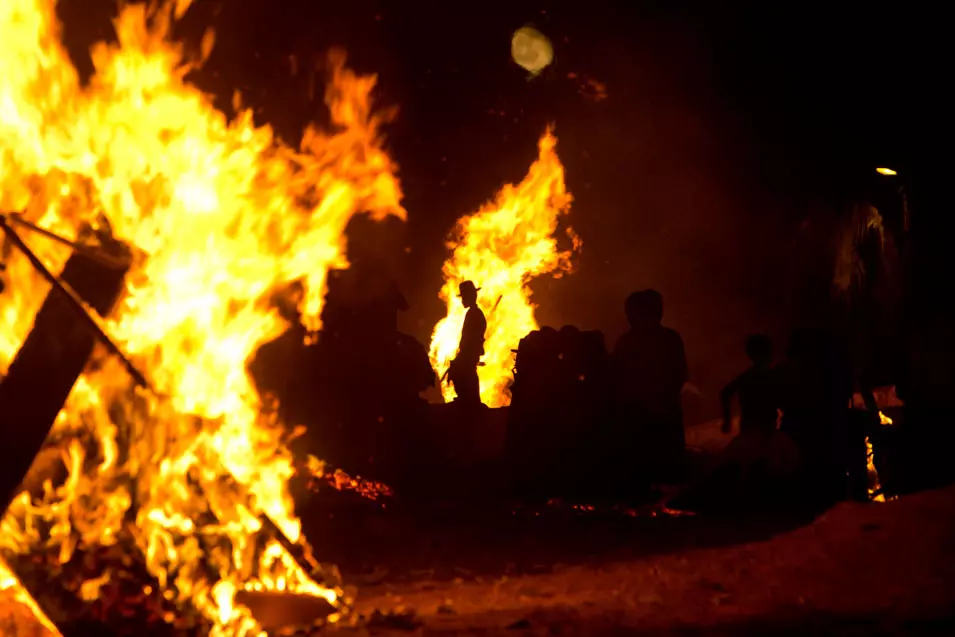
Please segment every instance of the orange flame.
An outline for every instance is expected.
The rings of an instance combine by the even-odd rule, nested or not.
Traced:
[[[488,202],[476,213],[459,220],[448,247],[454,252],[444,266],[445,283],[439,296],[447,305],[447,316],[434,327],[429,358],[441,377],[456,354],[465,311],[457,296],[459,283],[472,279],[481,290],[478,302],[488,321],[485,344],[484,366],[478,368],[482,401],[491,407],[509,404],[508,386],[513,365],[513,352],[521,338],[538,327],[527,284],[532,277],[551,272],[557,277],[571,270],[571,256],[580,246],[580,240],[569,228],[566,232],[573,242],[573,250],[559,251],[555,236],[560,216],[569,212],[572,198],[565,185],[563,167],[556,153],[556,138],[549,129],[539,141],[539,157],[531,166],[525,179],[518,185],[504,185],[493,202]],[[452,400],[456,394],[450,384],[443,382],[442,391],[445,400]]]
[[[302,532],[286,485],[294,470],[284,427],[266,416],[244,366],[258,345],[280,334],[287,325],[266,300],[273,288],[300,280],[306,289],[301,308],[308,328],[318,330],[328,268],[345,266],[343,231],[350,217],[359,212],[405,218],[395,166],[381,146],[380,119],[370,108],[375,76],[360,77],[345,68],[343,56],[334,57],[326,98],[334,131],[308,129],[298,151],[279,142],[269,127],[256,127],[248,109],[229,122],[203,94],[182,78],[202,60],[189,60],[169,37],[172,24],[187,10],[192,0],[165,0],[149,5],[123,5],[115,22],[118,44],[98,43],[91,51],[96,74],[84,87],[61,44],[52,0],[2,0],[0,10],[0,210],[22,211],[25,219],[75,240],[84,224],[107,228],[135,251],[125,294],[105,328],[149,378],[159,396],[134,391],[121,365],[103,355],[79,380],[53,430],[70,441],[63,451],[70,478],[35,500],[23,492],[9,509],[0,527],[0,550],[17,553],[58,547],[64,561],[76,547],[115,543],[122,530],[131,533],[160,585],[175,584],[177,604],[191,604],[216,625],[215,634],[248,635],[260,632],[247,610],[234,604],[237,590],[288,589],[321,596],[341,606],[342,590],[316,585],[262,529],[261,516],[266,513],[291,541],[300,541]],[[0,372],[4,372],[29,331],[48,288],[19,253],[6,251],[9,281],[0,313]],[[44,238],[25,238],[52,270],[61,270],[70,253]],[[49,535],[37,532],[41,520],[53,526]],[[213,46],[211,33],[203,41],[204,56]]]

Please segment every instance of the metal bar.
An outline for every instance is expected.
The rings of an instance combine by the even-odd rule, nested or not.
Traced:
[[[117,356],[137,384],[144,388],[150,389],[149,384],[145,377],[131,362],[87,310],[83,302],[68,284],[59,280],[42,262],[8,223],[5,217],[0,216],[0,228],[6,235],[24,254],[34,267],[51,285],[68,299],[69,304],[79,316],[113,354]]]
[[[34,224],[24,219],[18,213],[8,213],[5,217],[10,221],[29,230],[70,248],[83,255],[108,267],[119,269],[127,267],[128,263],[123,260],[117,259],[95,247],[72,241]]]

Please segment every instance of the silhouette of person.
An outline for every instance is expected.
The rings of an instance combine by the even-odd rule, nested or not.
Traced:
[[[652,481],[672,483],[680,479],[685,449],[685,435],[682,422],[681,391],[687,377],[687,368],[683,340],[677,332],[662,325],[663,309],[662,295],[654,290],[645,290],[628,295],[624,309],[631,329],[621,336],[612,353],[618,375],[618,404],[627,429],[638,428],[626,435],[636,435],[637,440],[632,440],[643,456],[642,463]]]
[[[472,281],[466,280],[459,285],[459,293],[462,303],[467,310],[462,330],[457,356],[450,364],[448,375],[457,395],[457,402],[468,405],[476,405],[481,403],[479,382],[477,368],[484,353],[484,340],[487,323],[485,316],[477,304],[478,289]]]
[[[772,368],[772,343],[766,335],[751,335],[746,340],[746,353],[753,364],[725,387],[721,393],[723,416],[723,433],[731,433],[732,399],[738,397],[740,412],[740,432],[719,456],[716,463],[702,483],[708,483],[709,495],[714,501],[735,506],[773,506],[787,499],[799,461],[799,454],[795,445],[787,435],[777,429],[779,399],[778,376]]]
[[[779,399],[772,367],[772,342],[766,335],[751,335],[746,340],[746,352],[753,365],[725,386],[721,394],[723,418],[723,433],[731,432],[732,400],[737,395],[740,411],[740,432],[760,431],[764,432],[776,429],[778,417],[777,408]]]

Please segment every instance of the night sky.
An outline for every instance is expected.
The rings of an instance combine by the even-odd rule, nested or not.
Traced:
[[[388,257],[413,307],[402,319],[403,328],[425,342],[443,309],[438,299],[445,238],[457,218],[474,211],[504,183],[520,181],[536,154],[536,141],[548,123],[554,123],[574,205],[567,220],[585,242],[576,273],[558,281],[542,280],[533,285],[540,323],[603,329],[610,345],[624,327],[622,300],[630,290],[652,286],[664,292],[667,323],[684,333],[694,382],[712,392],[743,364],[741,341],[752,330],[780,333],[786,321],[784,280],[793,233],[808,202],[827,185],[887,164],[914,180],[927,181],[926,145],[941,144],[941,131],[928,123],[940,111],[945,62],[942,16],[896,6],[832,9],[837,3],[688,4],[619,2],[335,2],[320,0],[198,0],[180,31],[195,46],[202,27],[215,26],[218,44],[206,67],[192,78],[229,114],[232,89],[240,89],[262,123],[270,123],[285,140],[295,145],[306,122],[325,118],[320,89],[308,100],[308,72],[292,76],[289,55],[306,71],[333,46],[345,48],[356,71],[379,74],[378,103],[399,108],[398,119],[386,129],[388,149],[399,164],[409,221],[372,232]],[[67,41],[81,71],[89,68],[83,53],[94,39],[111,36],[108,2],[61,0]],[[556,62],[533,81],[510,60],[510,35],[525,23],[535,25],[554,42]],[[587,79],[604,84],[608,97],[599,103],[585,87]]]

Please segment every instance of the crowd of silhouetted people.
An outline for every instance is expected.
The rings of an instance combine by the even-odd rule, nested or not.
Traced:
[[[679,334],[663,325],[663,299],[659,291],[645,290],[630,294],[623,305],[629,327],[609,351],[602,332],[544,327],[525,336],[516,347],[503,464],[510,488],[522,498],[576,497],[626,499],[682,489],[677,498],[694,507],[783,506],[826,504],[848,497],[866,499],[872,487],[869,467],[873,452],[883,491],[888,495],[937,482],[948,464],[947,453],[931,455],[940,440],[932,422],[950,415],[950,409],[932,388],[917,360],[931,344],[913,345],[912,372],[898,376],[898,395],[906,400],[906,437],[888,428],[864,369],[853,361],[846,338],[823,328],[793,329],[782,360],[775,362],[773,344],[767,335],[750,336],[744,346],[751,363],[721,393],[724,435],[737,434],[706,471],[688,469],[682,403],[688,375],[684,344]],[[307,347],[296,309],[301,291],[293,287],[277,296],[276,305],[294,327],[285,335],[261,348],[251,367],[261,394],[276,397],[283,421],[307,424],[321,456],[337,466],[386,479],[424,467],[426,454],[436,451],[425,424],[436,413],[420,394],[439,383],[423,344],[398,330],[396,313],[408,305],[380,263],[356,260],[350,269],[330,273],[321,338]],[[447,375],[458,393],[461,412],[481,413],[477,379],[487,322],[477,303],[478,286],[467,280],[460,287],[461,300],[468,309],[458,354]]]
[[[809,327],[792,329],[782,360],[775,362],[772,339],[762,334],[751,335],[743,345],[751,365],[728,383],[720,394],[723,415],[722,434],[737,434],[706,470],[688,476],[681,394],[687,380],[686,359],[681,336],[662,325],[663,307],[661,294],[648,290],[630,294],[624,305],[630,328],[608,353],[601,332],[582,332],[573,327],[543,328],[525,337],[517,350],[508,434],[508,457],[520,492],[532,496],[572,495],[626,497],[654,491],[653,486],[682,485],[674,501],[688,507],[723,509],[819,507],[845,499],[865,500],[875,496],[888,497],[950,482],[955,476],[949,457],[955,441],[945,387],[951,390],[951,371],[952,339],[914,337],[908,356],[892,374],[892,386],[879,392],[870,370],[853,358],[849,338],[829,328]],[[898,422],[884,414],[875,396],[888,392],[894,404],[886,406]],[[932,342],[940,351],[926,352]]]
[[[519,489],[527,495],[583,494],[625,494],[652,484],[673,484],[682,481],[685,443],[680,394],[686,380],[687,368],[682,339],[676,332],[662,325],[663,297],[653,289],[632,293],[626,300],[625,309],[630,328],[609,353],[601,331],[581,331],[570,325],[557,330],[545,327],[526,336],[517,348],[508,425],[507,455]]]

